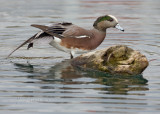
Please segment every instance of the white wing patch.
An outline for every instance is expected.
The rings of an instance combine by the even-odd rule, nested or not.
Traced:
[[[90,38],[90,36],[84,35],[80,36],[74,36],[77,38],[86,38],[86,37]]]

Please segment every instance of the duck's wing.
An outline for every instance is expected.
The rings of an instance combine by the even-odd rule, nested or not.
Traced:
[[[29,42],[27,50],[28,49],[33,46],[34,43],[40,43],[44,44],[45,43],[49,44],[53,39],[55,37],[60,38],[60,39],[69,37],[76,38],[83,38],[84,35],[85,37],[91,35],[87,32],[88,31],[71,23],[65,22],[61,23],[58,23],[47,26],[43,25],[38,25],[36,24],[30,25],[37,28],[41,30],[41,31],[36,34],[27,40],[19,46],[8,55],[8,57],[12,55],[11,54]]]
[[[11,52],[7,57],[9,57],[17,50],[26,44],[29,43],[27,49],[30,49],[28,48],[33,47],[33,44],[36,43],[41,43],[45,44],[43,43],[47,44],[50,43],[53,39],[54,38],[50,35],[42,31],[40,32],[39,32],[24,42]]]
[[[53,36],[60,37],[58,38],[63,38],[62,33],[67,29],[62,26],[71,25],[71,23],[61,23],[63,24],[57,23],[59,24],[54,24],[49,26],[41,25],[31,25],[31,26],[41,29],[41,31],[37,33],[33,36],[24,42],[11,52],[8,56],[9,57],[17,50],[26,44],[29,43],[27,49],[30,49],[28,48],[33,47],[33,44],[36,43],[44,43],[42,44],[46,43],[50,43],[53,39]]]
[[[33,36],[24,42],[11,52],[7,57],[9,57],[17,50],[21,47],[29,42],[31,41],[29,40],[32,40],[35,36],[36,35]]]
[[[40,29],[50,35],[53,36],[60,38],[73,37],[79,37],[80,39],[80,36],[85,36],[83,35],[88,36],[89,36],[92,34],[88,32],[89,31],[85,29],[80,27],[68,22],[64,22],[62,23],[57,23],[52,25],[46,26],[42,25],[38,25],[34,24],[30,26],[32,26]]]
[[[58,38],[63,38],[62,34],[66,29],[59,26],[53,26],[49,27],[51,26],[40,25],[32,24],[34,25],[30,25],[36,28],[40,29],[45,33],[46,33],[51,36],[60,37]],[[40,33],[39,35],[41,35]]]

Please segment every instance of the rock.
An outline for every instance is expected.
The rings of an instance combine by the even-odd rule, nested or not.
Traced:
[[[148,65],[149,64],[147,58],[138,51],[132,49],[124,45],[118,45],[114,46],[111,46],[111,47],[96,51],[83,54],[71,60],[73,66],[78,66],[83,68],[87,68],[96,70],[103,71],[110,74],[115,75],[123,75],[128,76],[133,75],[137,75],[142,73]]]

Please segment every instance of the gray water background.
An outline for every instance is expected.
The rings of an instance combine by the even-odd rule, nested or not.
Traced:
[[[160,31],[160,0],[37,0],[0,0],[0,114],[10,113],[15,114],[21,113],[26,114],[38,114],[42,113],[69,114],[101,114],[105,113],[112,114],[120,114],[118,113],[127,114],[159,114],[160,110]],[[118,77],[106,76],[103,74],[92,71],[88,72],[73,68],[74,67],[69,66],[66,59],[69,59],[69,55],[65,53],[58,51],[50,46],[48,45],[35,45],[34,48],[28,51],[25,46],[13,54],[11,58],[6,59],[6,56],[16,47],[34,34],[39,31],[39,30],[30,26],[32,24],[49,24],[55,22],[62,22],[64,21],[71,22],[87,29],[92,28],[93,23],[97,17],[106,14],[111,14],[117,17],[121,26],[125,29],[124,33],[113,28],[107,30],[107,35],[105,40],[97,49],[105,48],[113,45],[122,44],[126,45],[143,53],[151,61],[148,67],[141,76],[129,77]]]

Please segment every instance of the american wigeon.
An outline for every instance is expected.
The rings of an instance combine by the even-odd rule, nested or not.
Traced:
[[[29,42],[27,50],[28,49],[31,47],[33,47],[33,44],[39,41],[50,44],[52,46],[62,51],[69,53],[71,56],[72,59],[75,53],[84,52],[92,50],[96,48],[101,44],[104,39],[106,35],[106,29],[109,28],[114,27],[122,31],[124,31],[124,30],[118,23],[118,21],[114,16],[110,15],[105,15],[97,18],[93,25],[93,29],[89,30],[82,28],[71,23],[66,22],[60,23],[55,23],[49,26],[42,25],[38,25],[34,24],[30,26],[32,26],[42,30],[33,36],[23,43],[9,54],[8,57],[14,52],[21,47]]]

